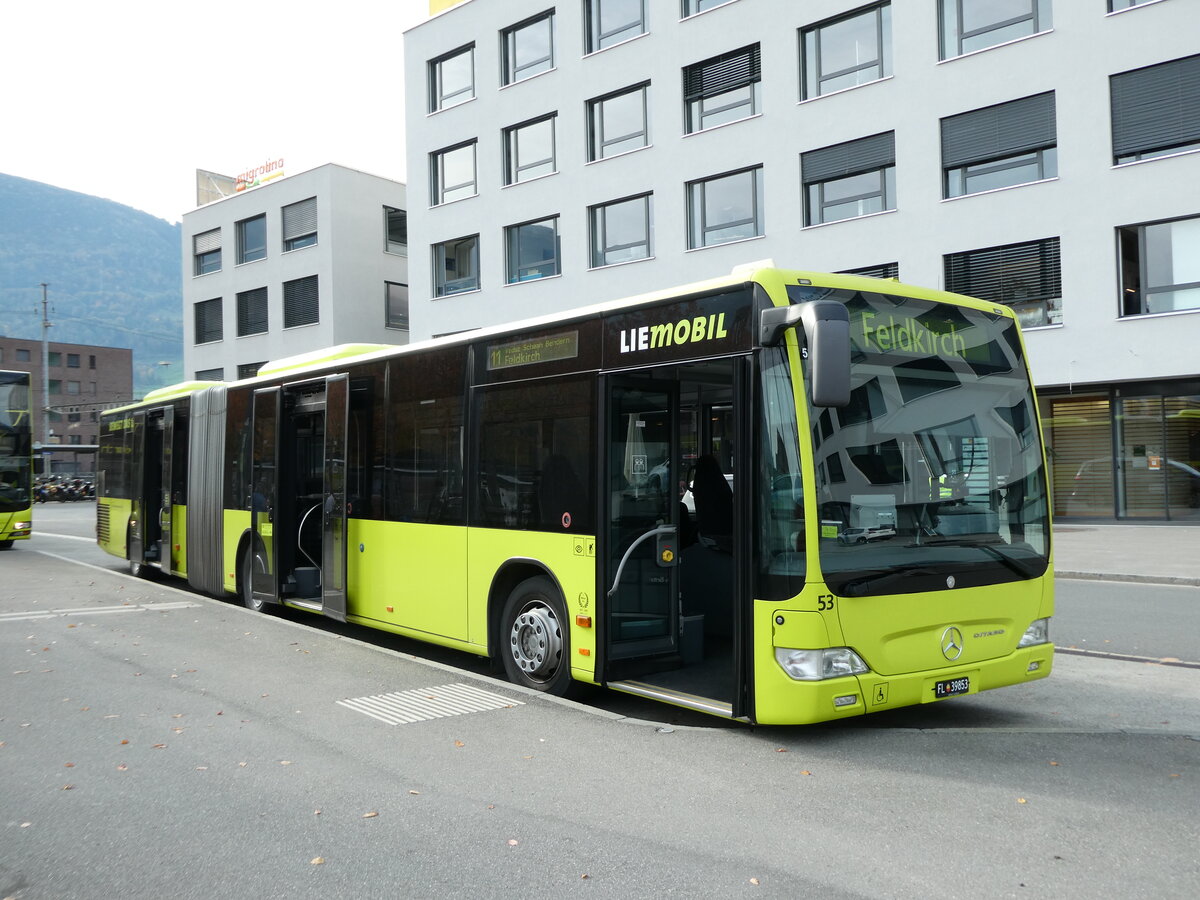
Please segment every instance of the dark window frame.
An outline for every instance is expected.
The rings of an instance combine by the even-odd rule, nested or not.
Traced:
[[[692,134],[751,118],[761,114],[761,44],[755,43],[685,66],[682,71],[685,120],[685,134]]]
[[[891,31],[891,1],[886,1],[855,10],[800,29],[801,81],[801,100],[807,100],[881,80],[892,75]],[[827,73],[822,71],[823,49],[821,39],[823,31],[873,14],[877,54],[874,60],[864,62]],[[879,72],[872,77],[825,90],[821,87],[824,83],[873,69]]]
[[[214,343],[223,340],[223,298],[218,297],[196,302],[193,307],[194,311],[194,345]]]
[[[1048,91],[945,117],[940,120],[942,164],[943,198],[949,199],[1057,178],[1057,120],[1055,91]],[[971,189],[971,180],[998,176],[1005,172],[1016,173]],[[1032,177],[1021,177],[1026,172]]]
[[[241,265],[267,258],[267,229],[266,214],[263,213],[237,221],[235,230],[236,238],[236,256],[237,264]],[[257,228],[261,226],[261,242],[257,241],[253,232],[247,233],[251,227]]]
[[[551,8],[521,21],[502,30],[501,35],[501,85],[506,86],[520,82],[549,71],[553,71],[556,65],[555,28],[555,10]],[[546,23],[548,35],[548,54],[526,63],[519,63],[518,58],[521,51],[520,42],[521,34],[539,25]]]

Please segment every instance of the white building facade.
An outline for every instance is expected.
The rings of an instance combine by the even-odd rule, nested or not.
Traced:
[[[769,258],[785,268],[865,272],[1013,304],[1022,318],[1050,446],[1058,515],[1176,521],[1200,517],[1200,129],[1200,0],[911,0],[867,3],[857,0],[464,0],[405,34],[408,182],[419,243],[411,258],[414,339],[454,332],[725,274],[738,264]]]
[[[205,205],[182,216],[184,367],[187,379],[232,380],[253,375],[264,362],[343,343],[406,343],[408,339],[408,266],[406,185],[329,163]]]

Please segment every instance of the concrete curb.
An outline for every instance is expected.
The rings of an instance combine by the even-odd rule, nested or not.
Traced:
[[[1181,576],[1161,576],[1134,574],[1082,572],[1059,570],[1055,570],[1055,577],[1059,579],[1105,581],[1153,584],[1177,586],[1193,586],[1200,587],[1200,578]]]

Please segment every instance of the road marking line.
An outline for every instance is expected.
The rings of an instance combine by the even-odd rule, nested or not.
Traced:
[[[340,705],[392,725],[405,724],[495,709],[509,708],[524,704],[520,701],[489,692],[466,684],[458,683],[434,687],[335,701]]]
[[[55,609],[44,611],[32,611],[8,613],[0,613],[0,623],[80,616],[139,611],[164,611],[200,607],[199,603],[187,601],[166,601],[168,602],[132,604],[109,607],[77,608],[71,609]]]

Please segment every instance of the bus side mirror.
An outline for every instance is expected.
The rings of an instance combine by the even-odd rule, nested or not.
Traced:
[[[845,305],[835,300],[814,300],[784,307],[776,307],[762,311],[760,322],[760,341],[765,347],[778,344],[786,330],[802,324],[806,333],[809,381],[814,406],[843,408],[850,403],[850,360],[849,315]]]

